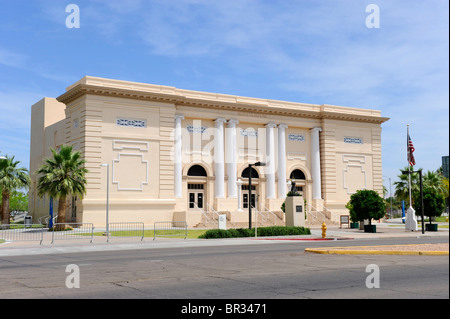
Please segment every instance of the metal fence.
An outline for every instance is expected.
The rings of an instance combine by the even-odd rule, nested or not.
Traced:
[[[155,241],[157,237],[182,237],[187,238],[187,223],[184,221],[176,222],[165,221],[161,222],[155,222],[154,225],[154,239]]]
[[[43,240],[44,226],[39,224],[24,225],[22,224],[0,224],[0,239],[3,239],[7,241],[39,241],[41,246]]]
[[[93,235],[94,227],[92,223],[56,223],[50,231],[52,231],[52,245],[55,240],[74,239],[81,239],[90,240],[90,243],[92,243],[94,234]],[[66,230],[62,230],[63,227]]]
[[[108,241],[109,242],[110,237],[140,237],[142,242],[143,241],[144,235],[144,223],[142,222],[116,222],[114,223],[109,223],[108,226],[109,226]]]

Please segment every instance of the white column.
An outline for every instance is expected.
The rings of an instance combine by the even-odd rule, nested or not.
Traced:
[[[185,117],[181,115],[175,115],[175,137],[174,135],[175,140],[174,161],[174,179],[175,197],[179,198],[182,197],[182,133],[181,122]]]
[[[274,129],[277,125],[273,123],[269,123],[265,125],[266,129],[266,198],[269,199],[275,198],[275,159],[274,138]]]
[[[278,165],[277,169],[278,183],[278,198],[282,198],[286,197],[287,192],[286,187],[286,147],[285,130],[288,126],[284,124],[279,124],[278,127]]]
[[[227,165],[228,185],[228,198],[237,198],[237,174],[236,141],[236,126],[240,121],[229,119],[226,131],[226,161]]]
[[[238,179],[237,183],[238,199],[238,211],[242,211],[242,201],[241,203],[242,197],[242,185],[243,183],[241,179]]]
[[[224,145],[224,127],[223,125],[226,120],[222,118],[215,119],[214,150],[215,174],[215,198],[223,198],[224,196]]]
[[[320,144],[319,133],[323,130],[318,127],[311,129],[311,165],[312,169],[313,191],[313,199],[322,199],[321,192],[321,177],[320,154]]]

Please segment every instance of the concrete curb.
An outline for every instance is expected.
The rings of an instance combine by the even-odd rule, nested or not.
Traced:
[[[385,246],[366,246],[344,247],[336,247],[314,248],[306,248],[305,251],[306,252],[321,254],[328,254],[351,255],[416,255],[439,256],[448,256],[450,252],[446,251],[432,251],[420,250],[420,248],[416,250],[390,250],[376,249],[378,248],[393,247],[384,245]],[[409,245],[403,245],[406,246],[411,246]]]

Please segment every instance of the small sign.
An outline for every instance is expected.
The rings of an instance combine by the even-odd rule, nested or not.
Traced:
[[[226,216],[225,214],[221,214],[220,216],[219,214],[219,219],[218,221],[219,225],[218,225],[219,227],[217,228],[225,230],[227,229],[226,222]]]
[[[349,216],[347,215],[340,215],[340,227],[341,229],[343,224],[347,224],[348,226],[349,227],[350,227]]]
[[[302,213],[303,209],[303,206],[299,205],[300,206],[296,206],[296,213]]]

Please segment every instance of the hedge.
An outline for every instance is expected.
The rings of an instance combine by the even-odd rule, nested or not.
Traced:
[[[218,229],[211,229],[207,231],[203,234],[198,237],[204,239],[230,238],[251,237],[255,237],[255,228],[250,229],[246,228],[240,228],[236,229],[230,229],[226,230]],[[301,235],[310,235],[311,233],[309,228],[301,227],[293,227],[275,226],[270,227],[258,227],[257,232],[258,236],[264,237],[271,236],[278,236]]]

